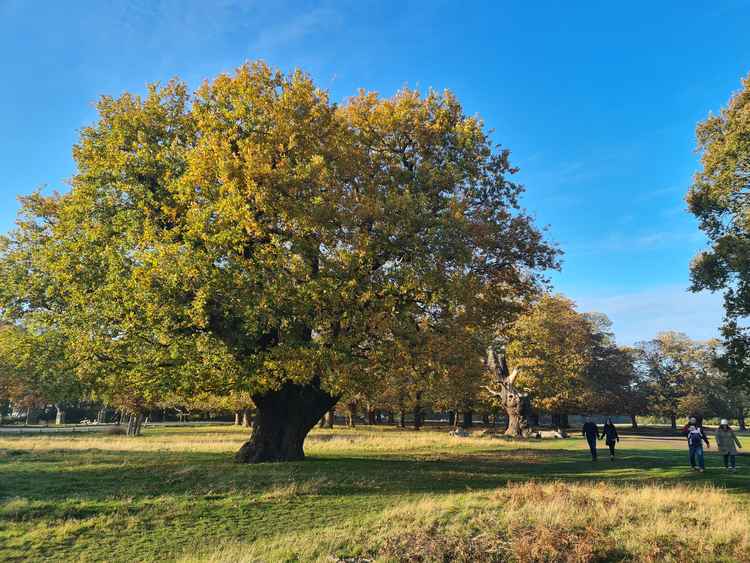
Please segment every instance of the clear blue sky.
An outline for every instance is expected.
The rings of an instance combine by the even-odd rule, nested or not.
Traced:
[[[16,197],[39,186],[62,190],[75,169],[70,154],[79,128],[95,119],[92,103],[101,95],[144,90],[145,84],[178,75],[194,85],[257,57],[286,70],[301,67],[340,100],[362,87],[389,95],[402,86],[454,90],[468,113],[481,115],[497,141],[510,148],[527,192],[524,202],[566,252],[562,272],[553,276],[555,288],[575,299],[583,310],[598,310],[612,317],[619,342],[628,343],[648,338],[660,330],[679,329],[698,339],[715,335],[722,313],[718,296],[687,294],[689,260],[704,242],[682,201],[696,166],[694,129],[697,122],[722,107],[750,69],[750,0],[611,2],[403,2],[276,2],[141,0],[128,2],[0,0],[0,124],[0,232],[11,228],[17,208]]]

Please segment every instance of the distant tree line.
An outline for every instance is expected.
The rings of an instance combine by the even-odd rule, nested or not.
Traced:
[[[637,416],[648,415],[667,418],[676,430],[678,418],[688,416],[734,418],[744,430],[747,398],[722,369],[720,341],[697,342],[680,333],[667,332],[629,348],[616,345],[609,318],[599,313],[577,313],[573,302],[563,296],[544,294],[509,327],[502,344],[507,361],[520,370],[518,384],[532,396],[532,426],[538,426],[541,415],[550,419],[555,427],[567,428],[569,414],[600,414],[629,416],[634,429],[638,429]],[[251,427],[256,410],[251,396],[246,393],[180,395],[172,393],[140,404],[137,416],[131,413],[131,400],[120,400],[116,394],[106,398],[94,387],[84,388],[71,366],[65,363],[65,346],[47,335],[32,334],[16,326],[7,325],[0,329],[1,388],[5,413],[25,411],[32,422],[39,416],[55,415],[55,423],[64,424],[70,411],[103,421],[129,422],[133,433],[139,432],[141,421],[186,420],[192,417],[232,419],[235,424]],[[409,374],[397,372],[380,377],[352,379],[358,383],[343,391],[340,401],[319,419],[320,427],[333,427],[337,415],[347,426],[387,424],[420,429],[427,417],[440,417],[452,426],[470,427],[478,420],[488,427],[508,424],[504,410],[484,388],[493,381],[478,358],[456,358],[456,366],[448,365],[431,374],[434,365],[415,363],[417,349],[401,351],[404,364],[411,361]],[[474,370],[466,370],[466,361],[474,364]]]

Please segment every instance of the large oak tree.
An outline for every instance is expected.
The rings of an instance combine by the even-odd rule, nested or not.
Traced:
[[[522,187],[510,181],[509,153],[493,145],[480,120],[466,116],[454,95],[403,90],[388,100],[366,91],[339,105],[300,71],[287,76],[258,63],[205,83],[192,95],[181,81],[151,87],[144,98],[130,94],[98,101],[98,122],[84,129],[74,151],[77,168],[69,193],[51,197],[33,196],[25,200],[18,229],[5,240],[2,252],[0,307],[16,322],[44,316],[66,330],[80,377],[126,397],[135,408],[171,394],[248,392],[258,411],[251,438],[236,456],[244,462],[302,459],[305,435],[356,378],[380,377],[389,370],[371,364],[415,342],[415,357],[428,354],[454,330],[472,335],[480,355],[495,324],[513,319],[528,296],[537,291],[545,269],[556,266],[556,253],[517,203]],[[429,372],[427,360],[408,374]]]
[[[699,125],[696,132],[702,167],[696,174],[686,199],[691,212],[698,218],[700,227],[710,240],[710,248],[697,255],[691,265],[692,291],[707,290],[724,292],[725,321],[722,330],[724,341],[724,353],[721,362],[735,384],[750,389],[750,332],[746,321],[750,313],[750,75],[743,82],[743,88],[731,98],[728,105],[717,115],[711,115]]]

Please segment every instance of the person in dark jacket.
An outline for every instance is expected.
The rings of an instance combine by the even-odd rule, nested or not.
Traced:
[[[615,457],[615,446],[618,441],[619,443],[619,436],[616,428],[611,419],[612,418],[608,418],[604,425],[603,430],[601,435],[601,439],[605,439],[605,444],[609,447],[610,455],[610,459],[613,461]]]
[[[689,449],[689,458],[692,469],[702,473],[705,469],[703,442],[709,447],[709,441],[702,427],[698,425],[696,418],[690,417],[688,424],[683,428],[683,432],[687,437]]]
[[[582,428],[582,433],[586,438],[591,453],[592,461],[597,461],[597,441],[599,433],[597,425],[591,421],[590,417],[585,417],[585,422]]]

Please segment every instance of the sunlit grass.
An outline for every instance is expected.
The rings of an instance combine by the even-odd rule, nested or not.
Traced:
[[[250,466],[234,464],[231,456],[247,438],[247,429],[218,426],[187,428],[149,428],[139,439],[101,434],[0,436],[0,560],[18,561],[75,560],[140,561],[194,559],[223,561],[334,560],[349,557],[390,560],[416,559],[415,549],[430,554],[425,560],[483,560],[494,560],[562,560],[562,553],[578,553],[579,560],[613,559],[620,552],[635,560],[684,560],[684,536],[677,532],[699,520],[704,529],[695,560],[747,560],[747,506],[750,473],[727,474],[720,468],[718,455],[708,451],[708,471],[700,476],[686,469],[687,453],[682,441],[623,437],[617,461],[590,462],[582,439],[512,442],[480,435],[479,429],[469,438],[451,438],[445,430],[426,429],[420,432],[381,427],[315,429],[306,444],[306,462]],[[590,519],[594,544],[582,538]]]
[[[708,487],[617,486],[603,483],[594,485],[524,482],[486,492],[424,497],[415,501],[401,502],[372,516],[355,526],[348,523],[322,530],[298,532],[293,529],[269,539],[251,543],[232,543],[200,549],[183,557],[181,563],[225,563],[267,561],[597,561],[609,560],[662,561],[744,561],[750,559],[750,522],[742,509],[727,492]],[[700,534],[688,533],[699,528],[705,532]],[[716,521],[716,526],[704,525]]]

